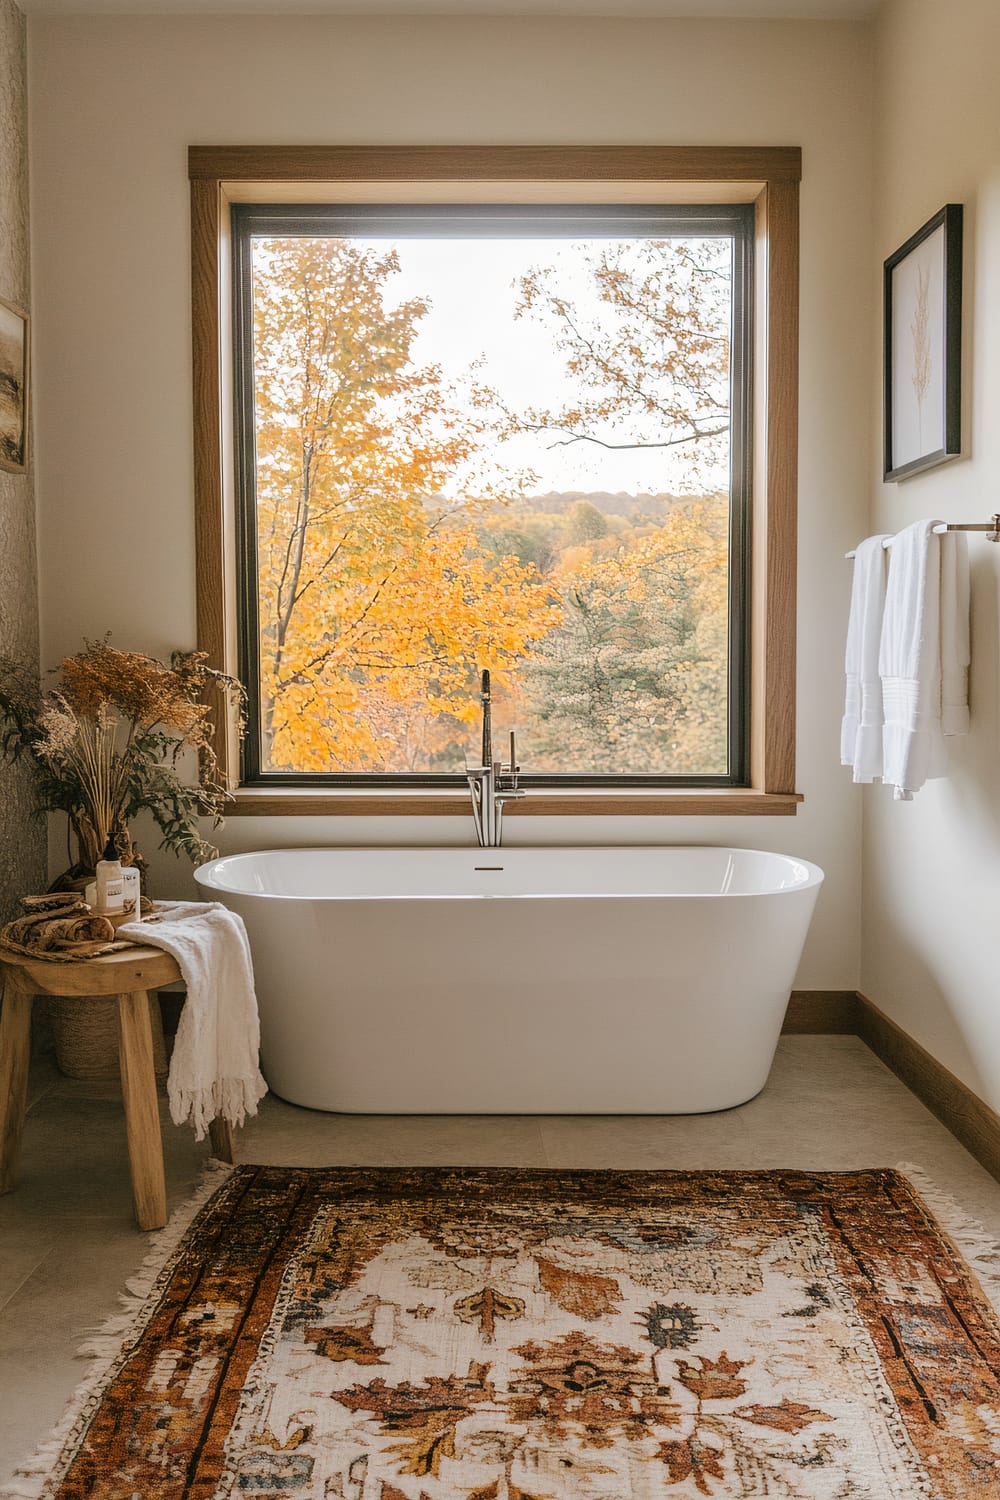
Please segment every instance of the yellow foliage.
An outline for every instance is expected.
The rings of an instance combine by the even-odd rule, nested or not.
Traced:
[[[255,424],[257,451],[257,520],[263,756],[267,768],[306,771],[409,770],[417,722],[429,715],[465,716],[475,670],[486,666],[501,674],[558,622],[560,610],[534,568],[482,554],[472,519],[495,500],[488,478],[475,473],[482,423],[451,408],[440,368],[413,364],[411,346],[426,304],[415,299],[391,308],[385,295],[398,260],[346,240],[267,241],[255,264]],[[450,504],[441,494],[459,472],[473,477],[474,492]]]

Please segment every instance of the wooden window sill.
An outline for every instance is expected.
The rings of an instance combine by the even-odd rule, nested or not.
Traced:
[[[506,805],[506,819],[535,816],[687,816],[793,816],[803,798],[800,793],[770,793],[748,788],[718,788],[665,790],[623,789],[613,792],[583,789],[558,791],[548,789],[529,792],[526,799]],[[469,794],[458,789],[439,792],[411,789],[369,791],[362,789],[258,788],[240,787],[226,810],[226,818],[249,816],[471,816]]]

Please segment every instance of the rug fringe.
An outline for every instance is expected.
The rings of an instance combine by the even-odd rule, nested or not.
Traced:
[[[1000,1238],[988,1232],[980,1222],[969,1216],[953,1197],[939,1189],[931,1178],[918,1165],[902,1162],[896,1167],[909,1181],[941,1227],[951,1239],[978,1280],[987,1299],[1000,1316]]]
[[[118,1364],[126,1341],[131,1342],[155,1307],[160,1278],[198,1213],[231,1175],[235,1167],[213,1158],[207,1163],[196,1191],[176,1209],[165,1227],[150,1236],[150,1248],[136,1273],[127,1281],[125,1291],[119,1295],[120,1310],[110,1315],[96,1332],[81,1344],[76,1354],[92,1361],[91,1368],[72,1394],[57,1427],[16,1470],[14,1476],[0,1490],[0,1500],[42,1500],[60,1476],[56,1470],[66,1448],[78,1431],[83,1431]]]

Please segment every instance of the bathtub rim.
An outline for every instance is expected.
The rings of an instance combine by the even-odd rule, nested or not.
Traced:
[[[432,853],[476,854],[475,847],[464,845],[330,845],[280,846],[223,854],[194,868],[193,876],[201,891],[254,900],[299,903],[502,901],[580,901],[769,899],[817,890],[825,882],[825,871],[811,860],[779,851],[730,845],[698,844],[642,845],[583,845],[561,844],[503,846],[496,854],[546,852],[612,855],[654,851],[712,850],[739,855],[764,856],[805,868],[808,878],[790,885],[745,891],[714,891],[698,889],[672,892],[652,889],[621,891],[593,889],[571,892],[510,891],[484,892],[456,890],[426,893],[396,889],[373,892],[314,892],[299,894],[239,889],[202,876],[225,862],[248,860],[265,855],[283,855],[327,853],[350,855],[359,852],[390,855]],[[492,851],[481,850],[488,857]]]

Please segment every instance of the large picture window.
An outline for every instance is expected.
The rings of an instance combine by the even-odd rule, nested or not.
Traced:
[[[480,672],[492,672],[494,722],[516,731],[523,774],[529,784],[740,784],[747,768],[746,567],[752,211],[748,206],[238,206],[233,211],[242,670],[252,701],[246,772],[249,781],[404,779],[405,784],[464,782],[464,766],[475,762]]]
[[[253,702],[248,736],[216,702],[216,748],[235,797],[231,815],[467,814],[466,762],[477,761],[478,673],[492,672],[494,734],[513,728],[530,793],[510,814],[790,814],[795,812],[795,657],[799,150],[795,147],[191,146],[193,392],[198,643],[212,665],[244,676]]]

